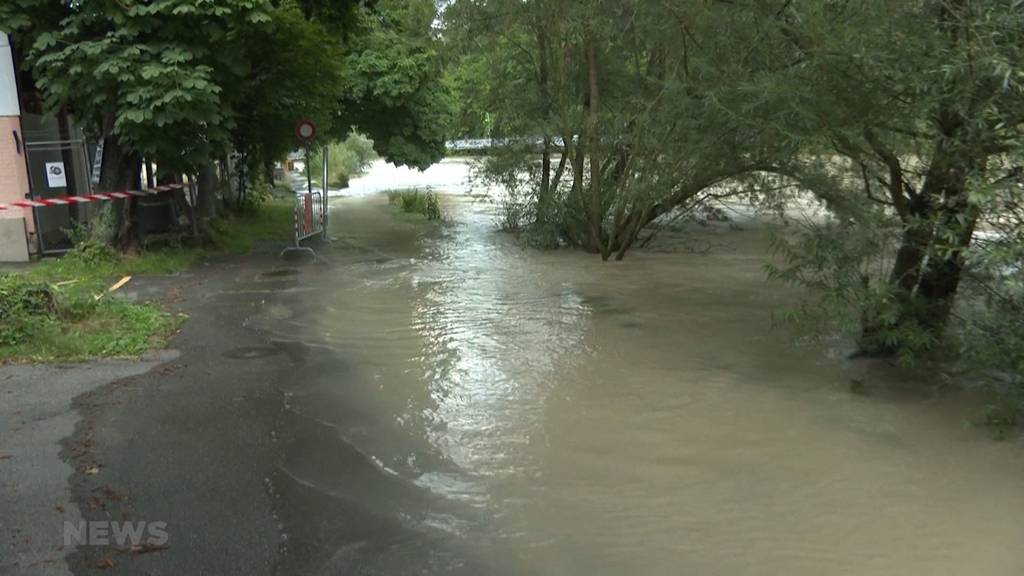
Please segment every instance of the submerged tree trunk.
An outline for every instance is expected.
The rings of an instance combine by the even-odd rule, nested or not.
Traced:
[[[599,89],[596,50],[593,38],[588,36],[585,47],[587,72],[587,85],[586,118],[590,173],[589,192],[583,190],[583,196],[586,200],[584,207],[589,233],[589,244],[592,250],[601,254],[603,260],[608,260],[611,251],[603,239],[603,227],[604,211],[602,203],[602,182],[601,159],[599,152],[601,148],[599,130]]]
[[[535,221],[542,224],[546,222],[550,216],[550,207],[552,202],[551,193],[551,138],[546,136],[543,140],[543,145],[541,163],[541,179],[540,188],[537,197],[537,204],[536,208]]]
[[[861,345],[864,353],[890,355],[899,352],[902,338],[909,334],[922,335],[930,341],[941,340],[950,318],[965,266],[965,254],[970,245],[979,216],[978,207],[971,202],[967,188],[969,178],[983,170],[992,151],[987,144],[998,129],[984,113],[985,102],[997,88],[993,83],[969,77],[951,79],[946,98],[936,110],[937,141],[920,191],[899,191],[896,176],[890,181],[896,193],[891,193],[893,204],[903,220],[904,233],[889,279],[897,291],[897,312],[894,320],[865,319]],[[952,0],[940,4],[938,26],[946,33],[951,47],[965,49],[964,42],[969,39],[970,3],[965,0]],[[898,170],[899,164],[888,158],[885,163]]]
[[[984,163],[965,158],[962,146],[960,152],[953,152],[950,139],[943,139],[936,148],[921,191],[910,198],[903,216],[904,230],[889,279],[897,291],[898,312],[895,318],[887,321],[877,318],[865,317],[861,345],[863,352],[875,355],[892,355],[897,353],[902,335],[916,332],[932,340],[940,339],[947,325],[961,280],[965,262],[965,253],[970,244],[978,217],[978,211],[969,200],[967,188],[968,173]]]
[[[550,217],[550,209],[552,201],[551,170],[551,158],[552,140],[550,136],[545,134],[542,145],[541,178],[540,190],[538,194],[535,218],[536,223],[544,224]],[[550,120],[552,107],[550,83],[549,44],[547,33],[544,25],[538,25],[537,37],[539,62],[538,78],[544,122]]]

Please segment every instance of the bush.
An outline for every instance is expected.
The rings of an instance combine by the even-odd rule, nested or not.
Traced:
[[[90,240],[79,244],[65,255],[65,259],[69,259],[74,261],[83,266],[103,266],[113,264],[119,261],[118,256],[109,245],[94,240]]]
[[[262,171],[257,170],[252,172],[252,176],[247,183],[245,193],[238,208],[243,211],[257,209],[275,196],[275,185],[267,180],[267,178]]]
[[[431,191],[423,191],[416,189],[408,189],[406,190],[396,190],[388,191],[387,194],[390,204],[397,206],[402,212],[419,214],[424,216],[429,220],[439,220],[443,217],[439,201],[436,194]]]
[[[440,220],[442,216],[439,202],[436,194],[432,192],[426,194],[425,215],[429,220]]]
[[[183,249],[146,252],[141,254],[120,256],[104,243],[87,237],[61,258],[45,260],[27,273],[0,275],[0,360],[21,359],[41,360],[90,358],[102,356],[133,356],[145,351],[149,345],[159,345],[177,324],[177,320],[152,306],[127,303],[110,296],[97,300],[95,295],[102,294],[114,280],[127,275],[170,272],[179,269],[192,260],[193,253]]]
[[[13,346],[25,343],[42,332],[60,322],[74,323],[86,320],[96,314],[100,304],[92,295],[75,292],[65,294],[43,282],[12,274],[0,275],[0,346]]]
[[[515,190],[511,190],[500,199],[500,214],[498,220],[498,226],[501,231],[516,234],[522,231],[530,221],[531,215],[535,213],[535,203],[529,201],[523,198],[522,195]]]
[[[1024,245],[1010,245],[1006,240],[1000,245],[976,246],[961,293],[961,301],[957,311],[959,343],[968,367],[973,371],[972,380],[994,390],[1020,413],[1024,415]]]
[[[0,345],[16,345],[28,340],[39,321],[43,321],[57,312],[57,303],[54,293],[46,284],[11,274],[0,274]]]
[[[116,219],[114,213],[114,205],[107,203],[99,206],[87,221],[73,221],[69,227],[64,230],[73,246],[78,246],[84,244],[94,244],[107,245],[113,241],[116,231]]]

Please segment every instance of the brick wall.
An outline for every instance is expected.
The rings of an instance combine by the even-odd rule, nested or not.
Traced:
[[[5,203],[26,198],[30,190],[25,158],[24,141],[19,113],[17,87],[15,79],[15,68],[7,35],[0,33],[0,203]],[[23,209],[9,209],[0,211],[0,219],[24,219],[26,229],[30,232],[34,230],[34,222],[31,210]],[[11,235],[7,234],[3,243],[8,245],[12,242]],[[4,230],[20,229],[20,226],[13,228],[8,224]],[[0,251],[11,246],[0,247]]]

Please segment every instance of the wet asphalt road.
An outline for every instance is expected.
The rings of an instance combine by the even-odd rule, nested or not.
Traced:
[[[334,353],[316,353],[300,342],[283,341],[246,326],[248,319],[276,300],[296,298],[288,293],[326,265],[279,261],[276,246],[268,246],[253,255],[210,262],[189,273],[171,278],[138,279],[126,296],[160,297],[190,317],[166,354],[143,362],[97,363],[57,368],[0,367],[0,393],[6,401],[2,415],[48,413],[61,425],[47,425],[47,433],[30,432],[30,445],[18,447],[29,423],[0,427],[0,456],[12,451],[13,457],[0,463],[4,494],[0,499],[0,527],[9,541],[0,550],[0,574],[83,574],[198,575],[323,574],[468,574],[493,573],[448,543],[406,526],[396,503],[421,496],[388,476],[329,430],[287,410],[285,393],[296,379],[331,371],[335,382],[345,374],[345,360]],[[126,546],[63,546],[63,521],[165,522],[167,548],[134,555]],[[290,476],[289,470],[312,470],[337,481],[331,490],[309,486]],[[62,391],[55,395],[31,386],[34,378]],[[30,473],[15,461],[27,462],[29,452],[38,463]]]
[[[71,436],[80,417],[72,405],[74,398],[111,382],[143,374],[164,362],[172,361],[176,355],[171,352],[160,352],[139,362],[115,360],[73,365],[31,365],[0,367],[0,574],[70,574],[64,559],[67,550],[63,546],[63,522],[79,523],[83,518],[73,500],[67,480],[75,469],[61,457],[62,441]]]

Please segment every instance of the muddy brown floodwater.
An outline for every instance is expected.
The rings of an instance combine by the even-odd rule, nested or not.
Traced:
[[[1024,454],[1019,443],[993,442],[985,432],[963,425],[978,410],[974,400],[883,364],[849,360],[824,347],[794,347],[787,334],[772,328],[771,317],[799,296],[786,286],[765,281],[768,225],[694,227],[689,240],[713,248],[705,254],[681,249],[635,252],[617,264],[572,251],[535,252],[494,230],[496,205],[466,192],[464,164],[450,161],[419,177],[377,165],[366,178],[354,181],[351,195],[334,199],[331,263],[307,278],[301,292],[267,307],[262,316],[280,337],[300,340],[334,361],[318,364],[314,374],[298,374],[288,397],[289,408],[365,458],[379,472],[381,483],[345,481],[346,467],[324,467],[324,455],[288,463],[287,477],[327,495],[381,508],[433,546],[448,546],[502,573],[549,575],[833,575],[1024,575]],[[394,213],[378,190],[421,177],[441,191],[448,222],[437,226]],[[457,570],[464,560],[429,562],[437,573]],[[432,552],[409,553],[409,574]],[[851,394],[851,380],[863,382],[868,394]]]

